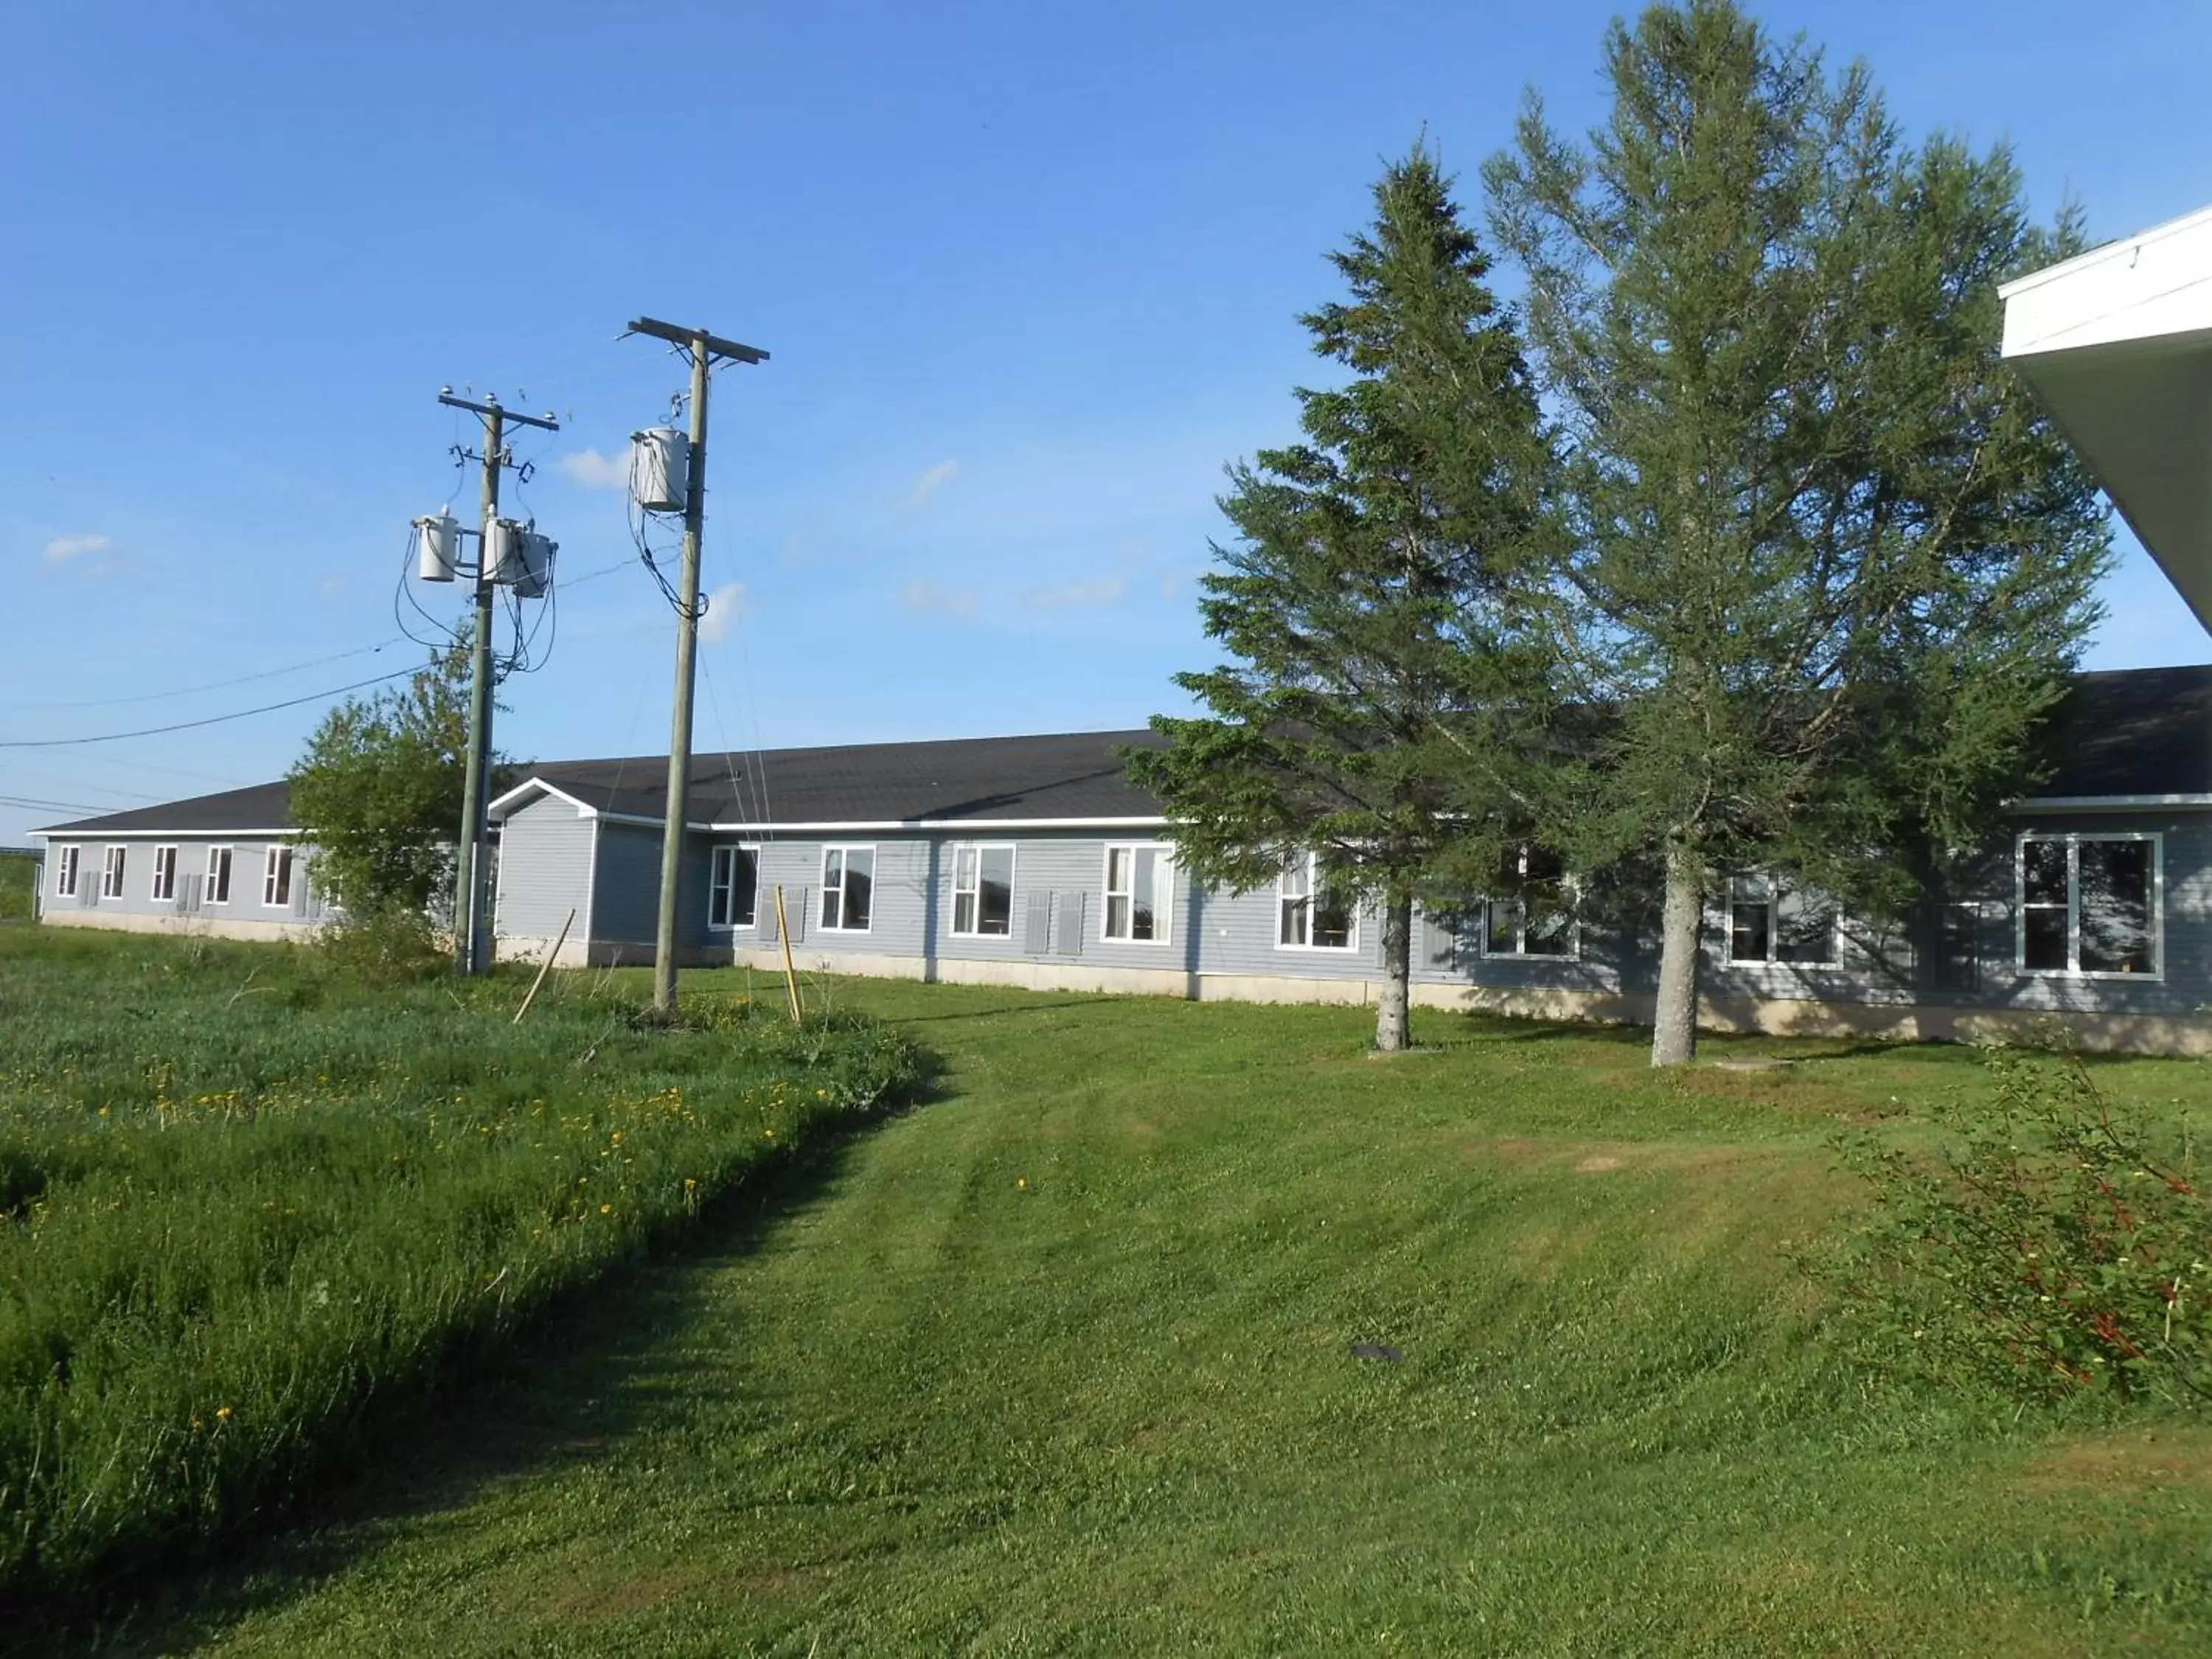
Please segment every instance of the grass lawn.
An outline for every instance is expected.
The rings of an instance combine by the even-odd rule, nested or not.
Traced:
[[[1785,1258],[1855,1200],[1825,1143],[1837,1126],[1986,1086],[1966,1052],[1744,1042],[1728,1048],[1801,1055],[1788,1071],[1650,1073],[1644,1039],[1422,1015],[1417,1034],[1442,1050],[1387,1062],[1362,1057],[1368,1014],[843,981],[837,997],[902,1025],[945,1060],[939,1098],[830,1152],[725,1237],[634,1271],[322,1517],[100,1635],[103,1650],[278,1654],[1498,1653],[1502,1654],[2203,1654],[2212,1650],[2212,1431],[2175,1418],[2069,1421],[1867,1385],[1817,1339],[1820,1299]],[[2203,1066],[2135,1060],[2100,1068],[2116,1099],[2160,1106],[2212,1100]],[[1362,1340],[1400,1348],[1402,1364],[1353,1357]]]

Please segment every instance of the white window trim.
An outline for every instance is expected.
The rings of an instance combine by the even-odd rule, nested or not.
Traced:
[[[266,908],[290,909],[292,902],[291,885],[299,880],[300,873],[296,859],[291,859],[294,848],[283,845],[272,845],[265,849],[261,908]],[[290,866],[286,872],[285,890],[282,897],[271,896],[276,890],[276,878],[282,860],[290,860]]]
[[[821,921],[822,903],[818,899],[814,919],[818,932],[863,937],[872,933],[880,862],[876,843],[830,843],[822,847],[819,893],[826,895],[830,885],[826,871],[831,854],[842,854],[839,893],[839,922],[834,926]],[[852,853],[866,852],[871,857],[871,893],[868,924],[857,928],[846,925],[847,908],[843,881]]]
[[[948,931],[949,937],[979,940],[1012,939],[1014,933],[1014,895],[1019,864],[1018,847],[1014,843],[1000,842],[964,842],[952,844],[952,899]],[[985,853],[1004,851],[1008,856],[1008,881],[1009,902],[1006,929],[998,933],[981,930],[981,859]],[[975,897],[976,929],[963,930],[957,924],[962,892],[972,892]],[[963,890],[959,884],[959,859],[963,852],[974,852],[977,860],[976,886]]]
[[[1830,934],[1832,955],[1820,961],[1782,960],[1771,954],[1778,946],[1780,934],[1773,873],[1764,870],[1738,871],[1727,877],[1722,896],[1721,929],[1723,962],[1726,966],[1790,971],[1837,969],[1842,968],[1844,915],[1840,906],[1827,900],[1832,915]],[[1733,910],[1735,903],[1733,884],[1738,875],[1760,875],[1769,882],[1768,957],[1740,958],[1734,955]]]
[[[713,933],[757,932],[760,920],[761,885],[759,878],[761,847],[758,843],[741,842],[718,842],[710,848],[708,891],[708,927]],[[714,920],[714,897],[716,886],[716,867],[725,854],[734,854],[750,851],[754,856],[755,890],[752,921],[741,922],[734,921],[718,922]]]
[[[127,871],[127,848],[121,845],[110,844],[105,847],[99,896],[102,900],[124,898]]]
[[[227,907],[232,902],[228,890],[218,895],[216,880],[217,861],[221,855],[228,855],[230,865],[230,884],[234,886],[237,878],[235,851],[231,844],[212,844],[208,848],[201,900],[202,905],[220,904]]]
[[[2166,979],[2163,831],[2022,831],[2016,836],[2014,862],[2014,970],[2034,977],[2158,983]],[[2086,841],[2140,841],[2152,843],[2151,942],[2154,967],[2150,973],[2131,973],[2109,969],[2085,970],[2077,966],[2080,957],[2079,844]],[[2062,968],[2031,968],[2024,963],[2027,902],[2025,896],[2025,848],[2030,841],[2055,841],[2068,844],[2067,950],[2069,966]]]
[[[1314,943],[1313,908],[1322,890],[1316,854],[1306,853],[1297,855],[1304,860],[1307,873],[1308,942],[1301,944],[1283,941],[1283,910],[1285,901],[1298,896],[1284,892],[1284,884],[1291,869],[1288,864],[1277,883],[1272,930],[1276,951],[1321,954],[1337,957],[1357,953],[1361,947],[1363,927],[1362,908],[1355,899],[1350,904],[1352,923],[1346,942],[1341,945]]]
[[[56,849],[58,855],[54,872],[55,886],[54,892],[57,897],[77,897],[82,878],[81,860],[82,848],[76,844],[66,844]]]
[[[149,897],[150,902],[173,902],[175,898],[178,847],[173,843],[155,846],[153,849],[149,879]],[[163,888],[162,878],[166,860],[167,879],[167,890]]]
[[[1156,841],[1116,842],[1104,843],[1102,854],[1098,942],[1147,948],[1168,945],[1171,939],[1176,867],[1173,843]],[[1130,871],[1133,885],[1128,892],[1132,931],[1135,909],[1136,853],[1154,851],[1167,873],[1164,896],[1156,885],[1154,895],[1155,935],[1150,939],[1136,939],[1133,934],[1115,935],[1108,931],[1115,890],[1110,887],[1113,853],[1124,850],[1131,853]]]

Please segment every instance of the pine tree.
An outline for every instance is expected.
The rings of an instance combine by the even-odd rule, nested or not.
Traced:
[[[1485,805],[1509,786],[1494,729],[1512,730],[1518,701],[1540,700],[1547,684],[1515,625],[1513,576],[1538,549],[1547,447],[1516,324],[1484,283],[1490,261],[1459,215],[1434,156],[1421,144],[1376,185],[1373,228],[1331,257],[1350,294],[1302,319],[1317,353],[1350,371],[1341,387],[1297,391],[1305,441],[1232,466],[1222,508],[1237,533],[1204,584],[1204,625],[1235,660],[1176,679],[1210,712],[1199,719],[1155,718],[1166,749],[1131,755],[1132,773],[1163,801],[1182,864],[1197,877],[1243,890],[1273,886],[1289,859],[1311,853],[1319,863],[1303,926],[1318,929],[1331,891],[1343,902],[1380,901],[1385,980],[1375,1041],[1383,1051],[1407,1047],[1413,901],[1450,842],[1501,832]]]
[[[2033,726],[2057,696],[2097,612],[2092,592],[2110,547],[2091,479],[1999,362],[1999,281],[2078,245],[2070,220],[2048,233],[2030,226],[2008,153],[1974,154],[1952,137],[1906,148],[1860,64],[1833,76],[1803,40],[1779,43],[1725,0],[1695,0],[1613,25],[1604,49],[1613,112],[1582,148],[1553,132],[1532,94],[1513,148],[1486,167],[1494,234],[1526,271],[1531,345],[1563,431],[1563,495],[1571,546],[1556,587],[1562,695],[1618,717],[1559,781],[1553,822],[1584,867],[1638,860],[1664,872],[1663,941],[1653,1063],[1679,1063],[1694,1054],[1701,908],[1731,869],[1780,867],[1866,909],[1899,913],[1944,849],[1985,837],[1996,799],[2024,781]]]

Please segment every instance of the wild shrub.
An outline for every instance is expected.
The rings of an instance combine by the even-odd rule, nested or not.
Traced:
[[[359,916],[343,915],[320,931],[313,947],[323,965],[334,976],[364,985],[382,986],[418,982],[434,978],[451,969],[453,957],[438,929],[422,912],[398,905],[386,905]]]
[[[621,989],[556,981],[521,1026],[509,1023],[525,984],[518,976],[376,988],[331,980],[315,952],[213,944],[191,967],[169,940],[67,940],[29,933],[0,939],[0,1598],[67,1595],[96,1577],[256,1523],[376,1443],[376,1434],[480,1367],[524,1326],[690,1220],[738,1183],[836,1125],[908,1092],[920,1072],[904,1042],[854,1018],[794,1026],[772,1012],[714,1005],[669,1030],[637,1029]]]
[[[1845,1164],[1869,1184],[1874,1210],[1839,1269],[1857,1353],[1877,1368],[1916,1370],[1949,1382],[1988,1383],[2012,1395],[2057,1399],[2094,1391],[2124,1401],[2156,1398],[2197,1409],[2212,1401],[2212,1214],[2187,1125],[2164,1131],[2117,1114],[2080,1056],[1998,1049],[1989,1050],[1996,1104],[1942,1112],[1949,1140],[1933,1158],[1869,1133],[1844,1142]]]

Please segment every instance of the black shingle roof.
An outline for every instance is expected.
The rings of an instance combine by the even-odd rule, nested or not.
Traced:
[[[1157,747],[1161,740],[1146,730],[804,748],[694,757],[691,811],[694,823],[903,823],[921,820],[1088,819],[1157,817],[1158,802],[1127,781],[1114,751],[1123,744]],[[2042,798],[2212,794],[2212,665],[2081,674],[2046,732],[2045,745],[2057,769],[2033,793]],[[120,831],[240,832],[289,826],[289,786],[280,781],[52,826],[50,834]],[[514,769],[517,781],[537,778],[596,809],[658,820],[665,800],[665,757],[542,763]]]

